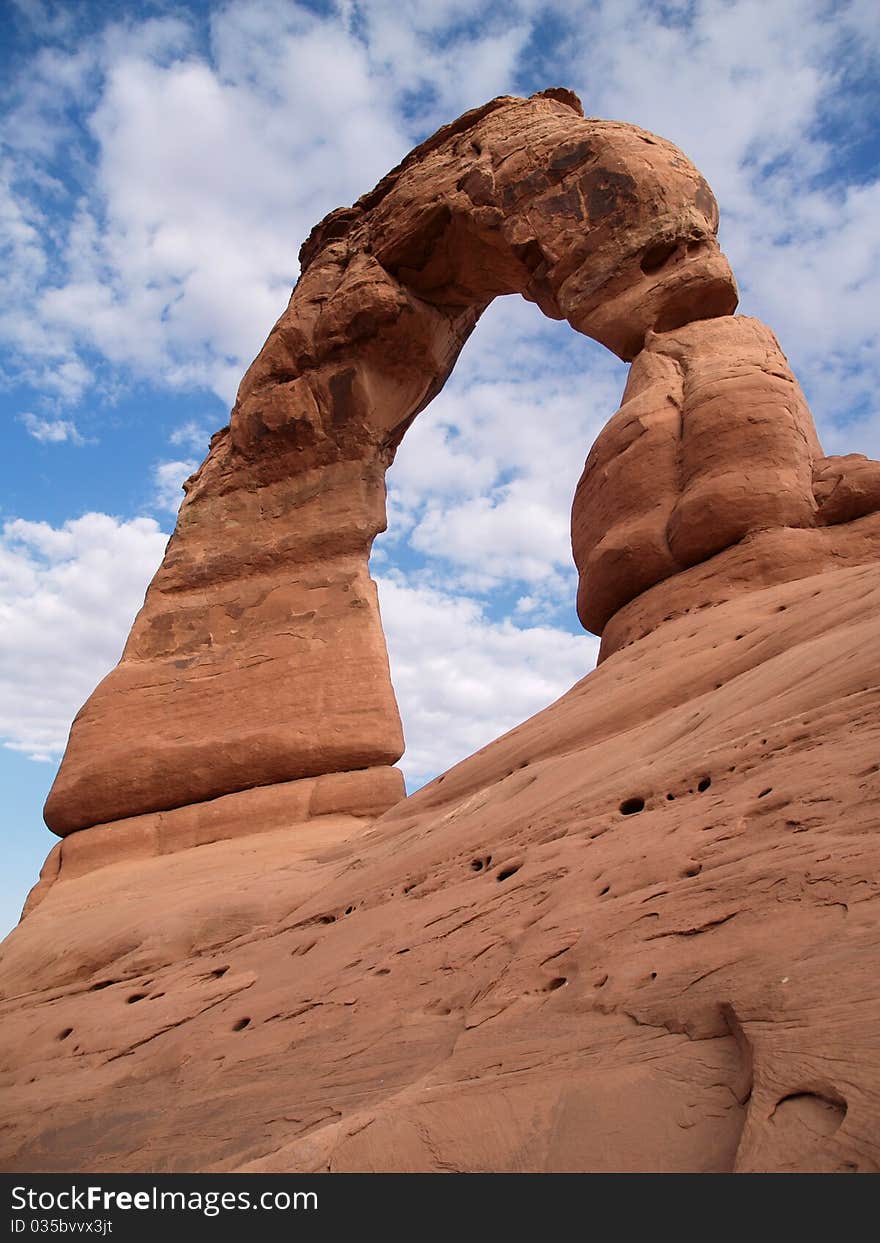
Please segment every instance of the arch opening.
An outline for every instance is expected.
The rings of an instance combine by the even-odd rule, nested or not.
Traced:
[[[487,309],[463,349],[447,385],[406,431],[386,478],[388,527],[374,542],[368,568],[378,587],[381,620],[406,747],[400,762],[409,794],[555,700],[595,665],[599,640],[584,631],[576,615],[577,571],[571,553],[570,510],[586,447],[594,440],[622,391],[626,368],[608,350],[514,295],[497,298]]]

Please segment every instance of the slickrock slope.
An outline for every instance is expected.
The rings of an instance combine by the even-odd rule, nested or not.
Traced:
[[[497,101],[439,132],[353,208],[332,214],[309,238],[291,304],[243,382],[229,429],[215,437],[122,659],[79,715],[46,814],[61,835],[17,929],[0,948],[0,1167],[11,1170],[813,1170],[880,1171],[880,675],[880,465],[858,455],[824,458],[805,399],[771,331],[732,313],[736,288],[714,236],[718,218],[708,186],[674,147],[631,127],[584,119],[566,91]],[[441,385],[483,305],[512,288],[634,361],[623,402],[590,451],[571,514],[581,620],[602,636],[602,663],[558,701],[408,799],[401,799],[400,734],[367,555],[384,517],[383,472],[411,419]]]
[[[880,571],[876,564],[835,570],[744,595],[668,623],[611,657],[552,706],[356,834],[338,817],[144,860],[115,863],[55,886],[3,945],[1,1168],[69,1170],[877,1170],[880,1165],[880,902],[880,682],[877,665]],[[852,524],[853,538],[880,537],[877,516]]]

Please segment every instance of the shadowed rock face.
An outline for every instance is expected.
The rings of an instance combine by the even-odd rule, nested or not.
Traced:
[[[714,239],[718,213],[704,181],[674,147],[632,127],[585,119],[567,91],[524,100],[499,99],[439,132],[353,208],[333,213],[309,237],[292,302],[244,379],[230,423],[191,482],[176,530],[120,663],[78,716],[46,816],[64,838],[49,857],[17,930],[0,946],[0,1073],[8,1121],[0,1136],[4,1170],[880,1171],[878,731],[877,617],[880,606],[880,465],[858,455],[824,458],[803,395],[770,330],[733,314],[735,286]],[[494,295],[517,290],[634,362],[621,406],[590,450],[571,514],[581,621],[602,636],[602,664],[554,704],[405,800],[394,761],[403,749],[367,555],[384,518],[384,471],[409,422],[441,386],[480,311]]]

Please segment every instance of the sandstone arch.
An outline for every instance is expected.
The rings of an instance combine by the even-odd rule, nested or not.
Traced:
[[[215,435],[206,461],[188,483],[178,524],[119,663],[78,714],[46,811],[47,824],[61,835],[92,827],[86,853],[126,841],[148,852],[211,839],[230,820],[245,832],[251,816],[295,818],[330,812],[374,816],[402,796],[402,778],[393,766],[404,748],[368,559],[372,540],[385,525],[384,474],[408,425],[440,389],[484,307],[497,295],[517,292],[628,360],[637,357],[623,407],[591,454],[573,513],[575,557],[581,571],[581,617],[597,634],[625,606],[665,578],[764,527],[817,525],[811,473],[821,454],[806,404],[770,332],[751,321],[730,318],[738,299],[733,277],[716,241],[718,211],[712,192],[694,166],[671,144],[633,126],[584,118],[576,96],[556,89],[525,100],[501,97],[440,130],[351,208],[334,212],[316,227],[301,250],[302,274],[286,310],[242,382],[228,428]],[[745,374],[753,402],[772,405],[753,447],[759,456],[771,445],[770,475],[731,482],[701,447],[729,418],[723,389]],[[780,502],[770,476],[782,461],[795,489]],[[710,536],[706,539],[706,496],[715,497]],[[698,377],[708,339],[716,358]],[[706,384],[716,390],[705,419]]]
[[[770,330],[750,318],[708,314],[721,265],[712,237],[689,255],[665,189],[653,223],[670,210],[668,240],[621,253],[590,326],[604,336],[635,321],[637,352],[622,403],[590,450],[571,514],[583,620],[601,633],[605,661],[557,701],[355,834],[354,829],[400,793],[392,762],[401,740],[367,565],[369,542],[384,519],[382,476],[397,440],[478,310],[376,272],[368,235],[373,210],[435,162],[438,179],[457,142],[532,144],[555,128],[561,145],[583,126],[566,96],[498,101],[425,144],[375,196],[325,222],[306,250],[306,273],[189,491],[174,538],[120,663],[79,716],[48,812],[56,826],[92,825],[56,845],[0,958],[7,1116],[0,1152],[8,1170],[142,1172],[146,1159],[170,1171],[876,1171],[880,1157],[876,1031],[878,746],[877,615],[880,604],[880,465],[857,455],[823,459],[803,396]],[[414,278],[429,283],[456,216],[451,208]],[[626,127],[584,126],[667,153],[676,177],[691,166]],[[563,193],[538,160],[533,201]]]

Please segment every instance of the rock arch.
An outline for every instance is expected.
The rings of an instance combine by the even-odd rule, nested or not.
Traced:
[[[503,96],[440,130],[351,208],[335,211],[314,229],[301,250],[302,273],[287,308],[242,381],[228,427],[214,435],[208,458],[188,482],[176,529],[119,662],[78,714],[45,814],[59,836],[89,827],[81,852],[162,851],[267,824],[332,813],[373,817],[401,797],[403,740],[368,561],[373,537],[385,527],[384,474],[406,429],[443,385],[480,314],[496,295],[517,292],[628,360],[636,359],[623,405],[593,449],[575,501],[572,540],[581,578],[580,617],[599,634],[619,611],[663,580],[767,526],[817,526],[811,473],[821,454],[807,407],[771,333],[756,322],[732,317],[738,295],[729,266],[718,248],[716,200],[699,172],[673,145],[633,126],[586,118],[572,93],[554,89],[526,100]],[[741,448],[731,445],[729,392],[732,379],[764,413],[749,449],[756,470],[736,479]],[[787,471],[785,489],[772,485],[781,463]]]

